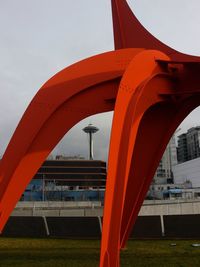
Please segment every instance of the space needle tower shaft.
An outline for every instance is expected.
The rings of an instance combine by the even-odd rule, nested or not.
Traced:
[[[92,160],[94,159],[93,148],[93,134],[97,132],[99,129],[91,124],[90,124],[84,128],[83,129],[84,132],[88,134],[89,138],[89,159]]]

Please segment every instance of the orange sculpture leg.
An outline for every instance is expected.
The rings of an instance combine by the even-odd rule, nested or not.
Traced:
[[[167,143],[173,132],[179,124],[187,115],[194,108],[199,104],[198,100],[199,90],[196,85],[200,82],[194,80],[198,80],[199,74],[199,66],[200,58],[195,56],[187,55],[179,52],[168,46],[157,39],[143,27],[134,14],[125,0],[112,0],[112,6],[113,24],[115,44],[115,49],[130,47],[143,47],[147,49],[154,49],[159,50],[170,56],[170,60],[169,64],[178,63],[180,65],[184,65],[184,72],[178,72],[178,78],[175,91],[168,94],[168,100],[174,108],[174,116],[170,114],[171,108],[163,114],[163,121],[167,121],[171,116],[171,122],[168,123],[168,128],[165,123],[166,128],[166,132],[162,134],[162,128],[160,131],[159,126],[155,125],[151,140],[154,140],[154,137],[162,135],[163,141],[160,142],[160,146],[157,146],[157,142],[155,140],[154,142],[158,149],[154,149],[155,155],[149,165],[152,172],[153,173],[156,168],[158,161],[158,159],[162,154]],[[130,197],[134,194],[132,188],[135,188],[133,176],[137,177],[135,169],[137,167],[135,161],[135,154],[132,158],[128,182],[125,192],[125,201],[123,210],[123,214],[121,230],[121,247],[124,246],[127,239],[138,214],[140,207],[147,192],[152,175],[150,172],[144,173],[145,181],[140,193],[137,197],[137,202],[134,197]],[[149,132],[152,127],[143,127],[138,133],[136,142],[140,148],[138,148],[138,154],[144,143],[145,150],[148,151],[148,141],[150,138],[150,133],[145,138],[144,136],[147,131]],[[151,119],[153,123],[157,116]],[[173,66],[174,70],[177,68],[176,64]],[[161,107],[158,112],[158,115],[163,108]],[[192,87],[193,93],[188,89]],[[193,73],[191,76],[191,70]]]
[[[50,152],[69,129],[84,118],[97,113],[113,110],[114,106],[114,102],[118,89],[119,80],[128,64],[134,55],[141,51],[141,49],[128,49],[119,51],[107,53],[93,57],[73,65],[57,74],[44,85],[36,95],[25,113],[14,134],[2,159],[0,165],[0,231],[3,228],[11,212],[28,184]]]
[[[156,111],[149,109],[158,102],[162,102],[163,98],[157,95],[157,88],[162,88],[162,90],[167,92],[171,86],[171,82],[168,78],[170,77],[154,59],[168,59],[165,55],[157,51],[145,51],[134,57],[128,67],[121,81],[116,103],[113,121],[110,149],[105,203],[103,225],[102,247],[101,258],[101,266],[111,266],[115,267],[119,266],[120,232],[124,197],[133,151],[136,149],[138,153],[136,139],[139,129],[144,127],[147,121],[151,121]],[[137,193],[144,182],[133,177],[134,181],[133,195],[134,201],[137,197]],[[137,170],[142,170],[145,166],[146,162],[140,161],[141,154],[148,155],[141,150],[137,155],[138,159],[137,164]],[[161,113],[159,119],[156,118],[155,124],[160,122]],[[144,114],[148,110],[150,115]],[[151,150],[148,154],[151,155]]]
[[[124,202],[122,219],[121,230],[120,245],[122,248],[124,247],[133,227],[138,215],[141,206],[146,195],[160,159],[164,151],[166,146],[177,127],[183,119],[183,114],[179,114],[182,119],[178,120],[173,125],[174,116],[179,119],[176,115],[176,113],[179,113],[178,107],[173,103],[162,103],[162,105],[155,105],[152,109],[148,111],[142,122],[137,134],[136,145],[132,156],[128,178],[125,193],[125,198]],[[139,161],[145,163],[142,168],[138,168]],[[138,151],[147,151],[142,153],[137,154]],[[136,187],[137,189],[137,193],[135,193]],[[137,187],[137,181],[139,184]]]
[[[166,57],[160,53],[155,51],[144,51],[135,57],[130,64],[123,76],[117,98],[113,122],[109,160],[107,183],[104,215],[101,258],[101,262],[100,266],[119,266],[119,255],[120,247],[123,247],[129,235],[137,216],[161,157],[168,142],[171,136],[182,120],[198,105],[197,96],[191,98],[190,94],[194,91],[189,91],[189,100],[188,95],[187,86],[182,87],[181,84],[186,84],[186,80],[181,83],[182,72],[190,82],[191,86],[195,85],[197,81],[191,83],[191,77],[186,76],[187,66],[183,72],[179,71],[179,82],[167,65],[162,63],[167,61]],[[196,94],[199,95],[200,91],[196,89]],[[146,66],[142,70],[141,66]]]
[[[171,90],[166,94],[161,93],[161,94],[165,99],[165,105],[159,106],[153,117],[146,123],[145,127],[141,128],[138,134],[136,142],[138,151],[133,152],[127,185],[126,186],[121,228],[120,247],[124,247],[132,229],[143,201],[147,193],[150,183],[166,146],[175,130],[185,117],[195,108],[200,104],[200,89],[195,85],[199,84],[198,78],[199,68],[199,63],[193,65],[192,74],[187,65],[184,65],[180,62],[182,70],[179,70],[177,77],[172,77],[177,79],[178,83],[174,81],[173,90]],[[146,172],[144,167],[139,169],[138,166],[138,160],[139,151],[151,151],[151,158],[147,158],[150,153],[140,153],[140,162],[145,162]],[[133,189],[136,185],[135,180],[140,181],[140,191],[135,194]],[[158,95],[160,94],[160,89],[158,91]],[[160,116],[160,122],[158,122]]]

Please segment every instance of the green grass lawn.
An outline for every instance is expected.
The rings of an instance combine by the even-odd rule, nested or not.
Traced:
[[[0,266],[3,267],[56,267],[94,267],[98,266],[99,256],[100,242],[91,240],[80,240],[48,239],[38,239],[4,238],[0,238]],[[178,266],[180,267],[185,266],[191,267],[200,266],[200,247],[192,247],[191,244],[200,242],[200,241],[182,240],[175,241],[171,240],[138,241],[134,240],[135,241],[129,241],[127,249],[121,253],[121,267],[130,266],[147,266],[158,267],[171,266],[169,267]],[[176,246],[170,246],[171,243],[176,243]]]

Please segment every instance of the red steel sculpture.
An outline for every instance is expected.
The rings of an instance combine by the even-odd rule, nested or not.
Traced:
[[[0,230],[2,230],[18,200],[28,184],[48,155],[69,129],[81,120],[93,114],[114,110],[114,114],[111,137],[104,213],[100,263],[100,267],[120,267],[120,249],[124,247],[134,224],[160,159],[171,136],[182,120],[195,108],[200,104],[200,58],[183,54],[165,45],[150,34],[140,23],[134,15],[125,0],[112,0],[112,6],[115,46],[116,50],[89,58],[64,69],[45,83],[35,96],[25,112],[4,154],[0,164]]]

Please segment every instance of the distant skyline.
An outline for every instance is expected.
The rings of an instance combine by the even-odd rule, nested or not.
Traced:
[[[0,107],[1,111],[0,122],[0,154],[2,155],[22,115],[30,101],[44,82],[57,72],[73,63],[90,56],[114,49],[110,0],[76,0],[38,0],[32,1],[20,0],[16,1],[10,0],[5,1],[0,0],[0,34],[1,38],[0,47]],[[199,14],[200,4],[199,0],[174,0],[164,1],[154,0],[150,1],[146,0],[129,0],[128,2],[138,18],[148,30],[161,40],[176,49],[191,54],[200,55],[200,18]],[[88,156],[87,136],[82,132],[82,128],[91,122],[101,130],[94,137],[95,144],[94,149],[95,158],[107,160],[110,130],[112,119],[112,112],[108,114],[103,114],[88,118],[77,125],[67,134],[54,150],[54,154],[79,155]],[[189,127],[200,125],[200,108],[197,108],[181,125],[181,132],[185,132]]]

